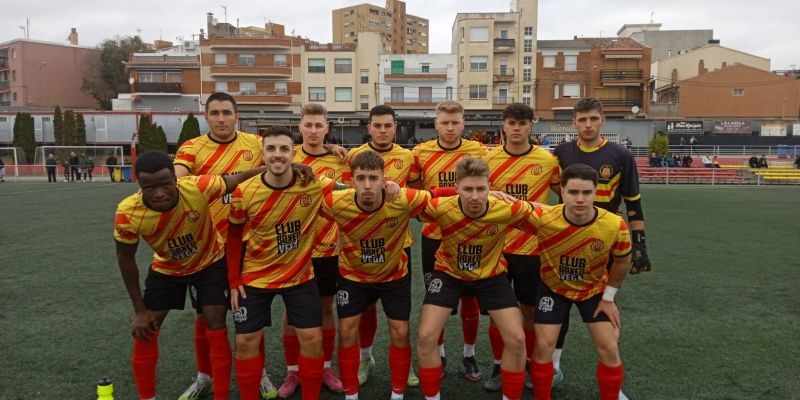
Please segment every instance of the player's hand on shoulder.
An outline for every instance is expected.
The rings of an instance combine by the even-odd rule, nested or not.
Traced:
[[[512,203],[516,201],[517,199],[513,196],[501,191],[493,190],[488,193],[493,197],[498,198],[496,199],[502,200],[508,203]]]
[[[399,185],[395,182],[390,180],[385,180],[385,197],[386,195],[385,202],[392,202],[400,196],[401,189]]]
[[[330,152],[337,156],[341,159],[341,164],[347,164],[348,160],[348,150],[341,146],[334,144],[324,144],[323,146]]]
[[[646,272],[651,270],[651,263],[647,251],[645,239],[645,235],[643,230],[634,230],[631,232],[632,236],[632,264],[630,272],[632,274],[637,274],[641,272]]]
[[[621,319],[620,314],[615,302],[611,301],[601,300],[598,305],[593,315],[595,319],[601,312],[607,315],[612,325],[618,330],[621,326]]]
[[[316,177],[313,170],[310,166],[304,164],[298,163],[292,163],[291,166],[293,172],[296,177],[299,178],[303,186],[307,185],[312,182],[316,181]]]

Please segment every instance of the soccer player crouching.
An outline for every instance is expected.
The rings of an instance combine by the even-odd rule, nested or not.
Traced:
[[[521,397],[525,376],[525,335],[522,325],[522,317],[515,294],[506,274],[507,263],[501,255],[507,229],[511,227],[535,233],[535,229],[530,223],[534,208],[527,202],[508,203],[489,197],[489,168],[484,160],[466,156],[455,165],[457,196],[431,200],[419,218],[426,222],[435,222],[442,228],[442,241],[436,253],[435,269],[428,284],[419,327],[417,347],[420,377],[424,396],[428,400],[439,400],[442,372],[441,358],[437,350],[437,339],[451,312],[464,293],[475,295],[481,308],[489,313],[500,332],[505,346],[502,357],[501,369],[503,398],[515,400]]]
[[[250,170],[234,176],[196,176],[177,179],[171,158],[164,152],[149,151],[142,154],[136,162],[136,173],[141,191],[124,199],[117,208],[115,219],[116,254],[120,270],[135,311],[132,333],[134,338],[132,365],[137,390],[141,399],[154,399],[156,394],[156,365],[159,351],[158,340],[161,325],[170,309],[183,309],[188,286],[194,303],[200,306],[207,322],[206,335],[210,344],[211,369],[214,375],[213,388],[216,399],[227,399],[230,382],[231,352],[227,337],[226,319],[228,285],[225,267],[224,241],[213,225],[210,204],[234,190],[237,184],[257,174],[260,170]],[[147,275],[143,295],[139,283],[139,273],[135,257],[140,236],[154,249],[153,261]]]
[[[597,377],[602,400],[617,400],[622,386],[623,372],[618,346],[620,315],[614,300],[631,264],[631,240],[627,226],[623,219],[612,212],[593,206],[598,176],[593,168],[584,164],[573,164],[565,169],[561,176],[561,190],[564,203],[558,206],[537,208],[535,212],[541,253],[541,279],[537,292],[537,309],[535,315],[536,345],[531,370],[535,400],[550,400],[553,375],[552,356],[563,321],[569,317],[569,312],[573,303],[577,306],[594,342],[599,358]],[[613,261],[610,271],[606,267]]]

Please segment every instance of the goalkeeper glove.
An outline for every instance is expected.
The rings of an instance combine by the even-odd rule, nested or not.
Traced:
[[[651,271],[651,264],[647,252],[645,241],[645,234],[644,230],[632,230],[632,259],[633,263],[630,272],[632,274],[637,274],[641,272]]]

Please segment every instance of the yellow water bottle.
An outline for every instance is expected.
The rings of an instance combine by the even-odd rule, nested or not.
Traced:
[[[113,393],[113,385],[111,379],[104,377],[99,380],[97,387],[97,393],[98,397],[97,400],[114,400]]]

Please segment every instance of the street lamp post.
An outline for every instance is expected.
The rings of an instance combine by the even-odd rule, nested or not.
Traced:
[[[131,138],[131,182],[136,182],[135,167],[137,156],[136,144],[139,131],[139,118],[138,111],[136,111],[135,116],[136,131],[133,134]],[[131,97],[131,110],[133,111],[135,95],[134,85],[135,81],[134,77],[130,77],[128,81],[130,85]]]
[[[47,65],[47,61],[45,59],[40,65],[38,70],[38,74],[39,82],[38,81],[39,89],[39,103],[41,107],[44,107],[43,93],[43,89],[42,72],[43,68]]]

